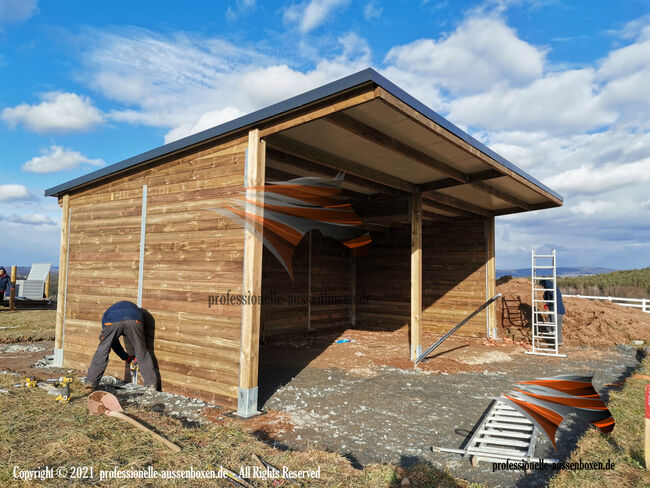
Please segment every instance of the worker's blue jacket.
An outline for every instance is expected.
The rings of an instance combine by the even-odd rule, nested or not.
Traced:
[[[134,320],[144,323],[144,316],[142,311],[138,306],[131,302],[127,301],[120,301],[108,308],[105,312],[102,318],[102,327],[114,324],[112,323],[128,320]]]
[[[563,303],[562,295],[559,289],[556,284],[555,291],[557,307],[558,309],[556,313],[564,315],[566,312],[565,307]],[[542,280],[540,283],[541,286],[546,289],[551,289],[552,287],[551,281],[547,280]],[[546,291],[543,296],[544,300],[553,300],[552,292]],[[553,310],[553,302],[546,303],[552,313]]]
[[[6,273],[6,271],[4,267],[0,267],[1,270],[5,271],[4,275],[0,278],[0,300],[4,297],[5,293],[9,293],[12,287],[13,287],[10,276]]]

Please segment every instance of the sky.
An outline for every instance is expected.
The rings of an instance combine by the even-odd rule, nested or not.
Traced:
[[[79,1],[0,0],[0,225],[3,233],[0,263],[24,265],[42,261],[58,264],[60,212],[56,199],[43,197],[44,190],[89,172],[245,114],[370,66],[424,103],[565,197],[564,207],[496,218],[497,268],[528,267],[531,249],[557,249],[560,266],[596,266],[624,269],[650,266],[650,0],[484,0],[480,1],[316,0],[263,2],[258,0],[202,1],[143,0]]]

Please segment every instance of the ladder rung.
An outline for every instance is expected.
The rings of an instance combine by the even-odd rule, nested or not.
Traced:
[[[555,267],[556,266],[548,265],[535,265],[534,264],[533,269],[554,269]]]
[[[551,276],[531,276],[535,279],[542,280],[554,281],[555,279],[555,277]]]
[[[512,438],[525,439],[530,439],[531,435],[526,433],[509,431],[497,429],[481,429],[478,434],[485,434]]]
[[[556,291],[553,289],[548,289],[536,288],[532,291]]]
[[[478,439],[478,441],[487,444],[498,446],[508,446],[528,448],[530,443],[519,440],[507,439],[484,436]]]
[[[550,255],[534,255],[534,258],[552,258],[556,256],[552,254]]]

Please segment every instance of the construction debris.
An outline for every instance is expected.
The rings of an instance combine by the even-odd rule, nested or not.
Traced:
[[[140,430],[148,433],[157,440],[176,452],[181,451],[181,447],[173,443],[156,433],[128,415],[124,414],[118,399],[113,395],[105,391],[95,391],[87,398],[87,405],[89,410],[92,415],[99,415],[104,414],[108,416],[124,420]]]

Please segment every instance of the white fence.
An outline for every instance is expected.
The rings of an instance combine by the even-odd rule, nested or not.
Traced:
[[[572,297],[588,299],[593,300],[606,300],[619,305],[629,307],[637,308],[646,313],[650,313],[650,299],[644,299],[626,298],[603,296],[594,296],[572,295],[563,295],[563,297]]]

